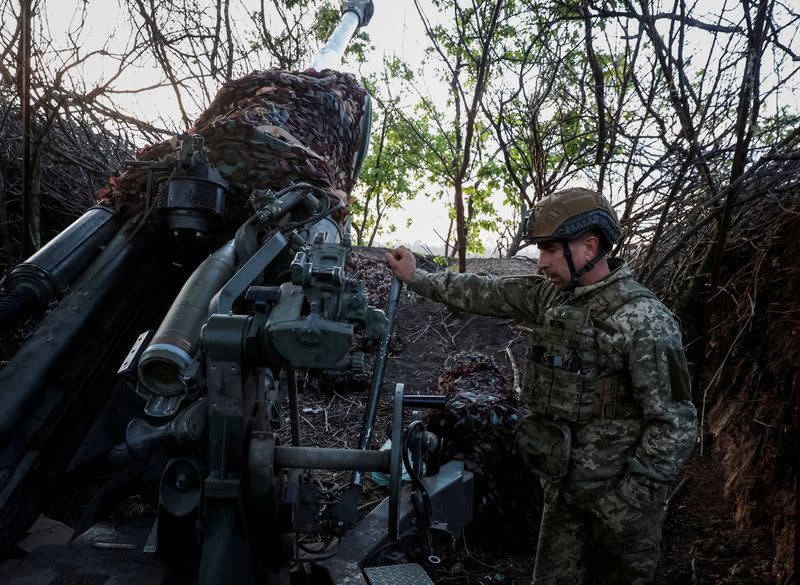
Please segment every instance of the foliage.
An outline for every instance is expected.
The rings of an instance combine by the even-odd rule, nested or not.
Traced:
[[[419,146],[413,128],[418,122],[404,114],[400,108],[400,98],[392,96],[389,90],[389,79],[413,79],[413,72],[398,58],[384,59],[384,67],[381,78],[372,77],[364,80],[365,87],[372,93],[374,105],[370,149],[364,161],[357,186],[352,195],[350,203],[351,221],[358,245],[372,246],[378,236],[395,233],[396,225],[386,222],[386,215],[392,210],[400,210],[406,201],[413,199],[419,189],[421,175],[417,161]],[[410,226],[413,219],[407,216],[405,225]]]
[[[421,100],[420,105],[433,125],[432,140],[426,143],[440,180],[446,179],[453,190],[453,205],[455,212],[455,240],[452,247],[458,251],[459,271],[465,271],[466,254],[471,245],[470,233],[475,234],[476,230],[470,226],[476,209],[486,208],[478,195],[484,192],[475,185],[469,186],[475,178],[479,156],[488,136],[479,120],[479,110],[495,65],[492,48],[496,41],[500,25],[507,6],[500,0],[463,3],[456,0],[435,0],[431,3],[440,12],[453,14],[453,20],[442,24],[432,22],[419,0],[414,0],[417,11],[423,21],[427,35],[432,45],[429,54],[442,80],[449,84],[448,116],[444,115],[430,100]],[[446,251],[450,246],[450,233],[445,243]],[[480,249],[482,245],[473,243],[473,247]]]
[[[386,109],[374,115],[380,123],[373,129],[370,151],[365,159],[361,172],[358,186],[352,195],[350,209],[357,245],[373,246],[376,236],[396,231],[396,226],[384,222],[385,214],[392,209],[400,209],[406,201],[414,198],[417,190],[413,167],[409,165],[409,160],[413,159],[412,146],[406,139],[406,122],[399,118],[395,110]]]
[[[60,225],[89,205],[100,176],[116,175],[125,159],[131,156],[134,143],[153,143],[188,129],[212,99],[221,84],[256,69],[274,65],[289,69],[302,67],[319,47],[314,39],[320,38],[339,14],[333,3],[320,0],[262,0],[258,10],[247,11],[228,0],[163,0],[121,0],[119,7],[126,22],[109,22],[107,5],[97,0],[88,0],[74,5],[33,2],[33,31],[31,63],[32,158],[22,162],[19,120],[22,73],[20,47],[22,24],[19,3],[12,0],[0,0],[0,77],[0,104],[5,112],[0,122],[0,130],[9,140],[0,190],[0,238],[8,262],[19,259],[21,187],[17,170],[24,166],[33,178],[30,196],[35,214],[30,229],[35,245],[40,241],[39,215]],[[73,197],[76,189],[54,191],[48,170],[69,161],[78,169],[68,174],[91,179],[83,182],[79,197]],[[164,101],[176,106],[156,119],[140,113],[142,106]],[[351,47],[355,59],[363,59],[370,39],[361,33]]]

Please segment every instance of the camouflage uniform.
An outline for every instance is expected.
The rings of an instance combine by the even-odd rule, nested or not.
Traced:
[[[523,398],[535,413],[558,422],[572,438],[564,462],[564,477],[541,480],[546,492],[533,584],[557,585],[651,583],[658,559],[668,486],[692,452],[697,425],[679,327],[670,312],[648,291],[635,282],[628,267],[620,260],[608,259],[612,273],[599,282],[564,293],[541,276],[491,277],[447,272],[431,274],[416,269],[407,286],[415,292],[459,310],[493,316],[514,318],[532,324],[535,349],[553,308],[576,308],[586,310],[597,333],[596,388],[577,401],[589,416],[572,416],[551,409],[548,402],[559,391],[555,385],[543,394],[536,366],[542,356],[530,355],[523,384]]]

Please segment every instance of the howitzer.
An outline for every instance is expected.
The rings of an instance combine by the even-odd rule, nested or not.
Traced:
[[[22,560],[0,566],[1,582],[47,583],[79,573],[120,583],[263,583],[267,585],[429,582],[421,565],[437,563],[441,552],[472,518],[472,476],[458,462],[438,463],[439,440],[417,420],[404,429],[403,407],[442,406],[439,398],[406,396],[400,383],[394,390],[391,451],[370,449],[401,283],[393,281],[387,313],[369,305],[363,283],[345,272],[350,246],[345,202],[331,182],[270,174],[268,184],[252,181],[242,203],[242,177],[255,175],[227,156],[212,160],[210,147],[228,125],[198,125],[199,131],[177,137],[160,156],[128,162],[128,176],[141,176],[141,206],[130,203],[93,208],[39,253],[12,271],[4,283],[9,301],[0,307],[4,324],[46,311],[34,333],[0,372],[0,548],[6,555],[38,514],[52,484],[105,456],[118,472],[100,488],[78,524],[77,537],[67,546],[40,546]],[[351,350],[355,331],[380,342],[357,448],[337,449],[303,446],[299,425],[297,370],[365,370],[365,356]],[[342,21],[312,66],[317,69],[336,66],[351,35],[371,17],[372,1],[344,1]],[[390,478],[389,497],[364,519],[358,513],[363,472],[385,472]],[[104,513],[137,488],[152,496],[154,513],[118,523],[105,519]],[[358,140],[343,183],[353,184],[367,150],[370,100],[366,95],[360,118],[349,134]],[[351,481],[339,486],[319,481],[314,470],[351,470]],[[307,152],[269,129],[260,141],[282,151]],[[325,545],[311,554],[303,553],[299,539],[312,535]],[[290,424],[289,441],[280,441],[287,414]],[[401,486],[404,461],[413,483]]]

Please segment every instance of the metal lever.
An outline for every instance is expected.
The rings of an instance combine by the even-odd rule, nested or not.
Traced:
[[[437,445],[436,437],[432,434],[427,432],[424,423],[419,419],[410,424],[406,432],[403,443],[402,456],[407,471],[411,479],[412,487],[411,501],[416,513],[416,523],[420,544],[426,550],[428,562],[434,565],[441,563],[441,559],[434,554],[431,532],[432,507],[430,497],[420,477],[422,470],[424,455],[436,449]],[[410,444],[413,440],[413,455],[409,458]]]
[[[369,449],[373,431],[384,373],[385,365],[388,358],[389,343],[393,328],[402,289],[402,283],[395,275],[392,280],[386,312],[388,323],[381,341],[373,372],[371,387],[363,420],[358,449]],[[353,485],[361,485],[361,475],[356,471],[352,478]]]

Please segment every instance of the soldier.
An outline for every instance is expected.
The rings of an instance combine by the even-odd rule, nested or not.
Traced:
[[[525,222],[530,240],[539,245],[539,275],[493,277],[447,272],[432,274],[417,269],[413,253],[402,247],[385,255],[389,267],[417,293],[458,310],[486,315],[513,318],[529,323],[533,332],[523,384],[523,400],[532,411],[519,424],[516,441],[524,460],[542,479],[545,501],[533,578],[535,585],[651,584],[658,560],[668,488],[691,453],[697,430],[697,413],[691,401],[690,381],[678,323],[652,292],[636,282],[623,260],[606,256],[621,234],[616,212],[601,194],[577,187],[556,193],[542,201]]]

